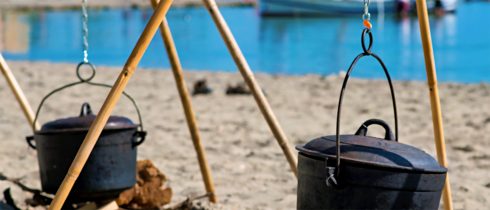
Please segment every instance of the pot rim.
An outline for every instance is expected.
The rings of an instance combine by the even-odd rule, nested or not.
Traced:
[[[43,130],[38,130],[34,132],[34,135],[54,134],[58,134],[74,132],[88,132],[89,130],[89,128],[70,128],[68,129],[61,129],[42,131]],[[107,131],[117,131],[119,130],[138,129],[139,125],[133,125],[129,126],[121,126],[116,128],[112,127],[106,128],[103,129],[102,132]]]
[[[363,161],[358,159],[354,159],[346,157],[341,156],[340,160],[347,163],[358,164],[365,166],[369,166],[374,168],[381,169],[400,170],[404,172],[419,172],[429,174],[446,174],[447,172],[447,168],[443,167],[444,170],[437,171],[435,170],[427,170],[402,166],[394,167],[395,166],[385,165],[381,166],[379,165],[373,164],[367,161]],[[336,159],[336,155],[329,155],[319,152],[302,148],[299,152],[300,154],[313,159],[320,161],[325,161],[326,158],[330,159],[334,160]],[[303,146],[302,145],[298,145],[296,148],[297,149]]]

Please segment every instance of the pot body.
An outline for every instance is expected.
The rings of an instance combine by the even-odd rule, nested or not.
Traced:
[[[133,186],[136,181],[136,167],[137,149],[135,144],[137,136],[137,127],[132,128],[114,129],[104,129],[99,138],[89,158],[70,193],[69,199],[73,201],[103,200],[115,198],[124,190]],[[88,131],[84,130],[72,131],[50,132],[36,132],[34,138],[36,145],[42,188],[44,192],[55,194],[61,184],[85,137]]]
[[[305,210],[308,209],[434,209],[438,209],[442,190],[445,182],[446,173],[428,173],[395,169],[378,168],[368,165],[343,161],[340,169],[341,173],[338,180],[340,186],[327,186],[326,182],[327,172],[326,167],[335,167],[335,159],[327,160],[305,154],[300,152],[298,161],[298,170],[297,209]]]

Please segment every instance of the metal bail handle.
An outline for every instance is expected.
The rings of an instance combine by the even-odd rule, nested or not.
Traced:
[[[91,80],[95,77],[96,73],[96,68],[92,63],[83,61],[77,65],[76,72],[77,77],[80,81],[75,82],[67,84],[56,89],[55,89],[46,95],[41,101],[37,109],[35,117],[33,123],[33,125],[35,125],[38,119],[39,114],[42,107],[47,99],[51,96],[58,92],[67,88],[81,84],[87,84],[95,86],[105,87],[108,88],[112,88],[112,86],[110,85],[99,83],[91,82]],[[140,111],[138,106],[136,102],[130,95],[123,91],[123,95],[131,101],[136,110],[138,117],[139,123],[138,127],[139,127],[140,132],[144,132],[143,123]],[[90,67],[91,73],[88,77],[84,78],[81,73],[81,67],[87,65]],[[141,134],[140,136],[143,136],[143,141],[145,135]]]
[[[351,73],[355,67],[358,61],[363,57],[367,56],[371,56],[375,58],[382,67],[389,85],[393,106],[395,125],[395,140],[398,141],[398,120],[396,104],[394,89],[392,83],[391,78],[387,69],[380,57],[370,51],[371,49],[373,40],[372,35],[369,29],[364,29],[362,33],[362,38],[361,42],[363,47],[364,52],[358,55],[353,61],[349,67],[345,76],[342,86],[338,105],[336,123],[336,167],[336,173],[337,178],[340,172],[340,124],[341,111],[344,93]],[[370,39],[369,44],[367,48],[365,47],[364,38],[364,34],[368,34]]]

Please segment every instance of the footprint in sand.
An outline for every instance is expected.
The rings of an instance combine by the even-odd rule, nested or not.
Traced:
[[[476,160],[486,160],[490,159],[490,156],[485,154],[483,155],[476,155],[471,157],[471,159]]]
[[[483,123],[484,124],[490,124],[490,117],[489,117],[485,119]]]
[[[466,152],[464,153],[469,153],[475,151],[475,150],[472,146],[468,145],[464,145],[466,146],[454,146],[453,149],[459,151]]]

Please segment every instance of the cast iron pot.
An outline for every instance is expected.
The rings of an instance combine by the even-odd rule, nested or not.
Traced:
[[[125,117],[111,116],[103,130],[88,160],[70,193],[69,198],[70,201],[88,201],[112,199],[118,197],[119,193],[133,186],[136,181],[136,170],[137,146],[144,141],[146,134],[139,125],[134,124],[131,120]],[[90,126],[96,117],[92,112],[88,103],[82,105],[80,116],[54,120],[43,125],[40,131],[36,131],[33,136],[27,137],[27,143],[37,151],[42,188],[44,192],[55,194],[65,176],[75,156],[87,133]],[[31,141],[35,140],[35,144]]]
[[[411,146],[397,142],[398,138],[398,124],[395,97],[390,77],[385,66],[379,57],[370,52],[372,41],[368,48],[363,45],[364,52],[356,58],[347,72],[341,90],[337,113],[336,134],[315,139],[305,144],[296,147],[299,152],[298,174],[297,209],[434,209],[438,209],[440,199],[446,176],[447,169],[439,165],[435,159],[421,150]],[[364,56],[373,56],[382,66],[389,83],[393,105],[396,132],[395,136],[388,125],[382,120],[372,119],[365,122],[354,135],[339,135],[341,108],[344,91],[351,72],[357,61]],[[381,138],[366,136],[368,129],[372,125],[381,125],[385,130],[385,137]]]
[[[340,156],[341,164],[337,167],[336,160],[340,157],[336,154],[337,144],[335,135],[317,138],[304,145],[296,146],[299,151],[298,176],[297,209],[434,209],[438,209],[442,189],[445,181],[446,169],[442,167],[428,154],[414,147],[397,142],[393,139],[383,139],[361,135],[359,131],[354,135],[340,135]],[[385,123],[379,120],[370,120],[362,125],[360,129],[366,129],[374,121],[384,127]],[[392,133],[388,129],[386,133]]]

